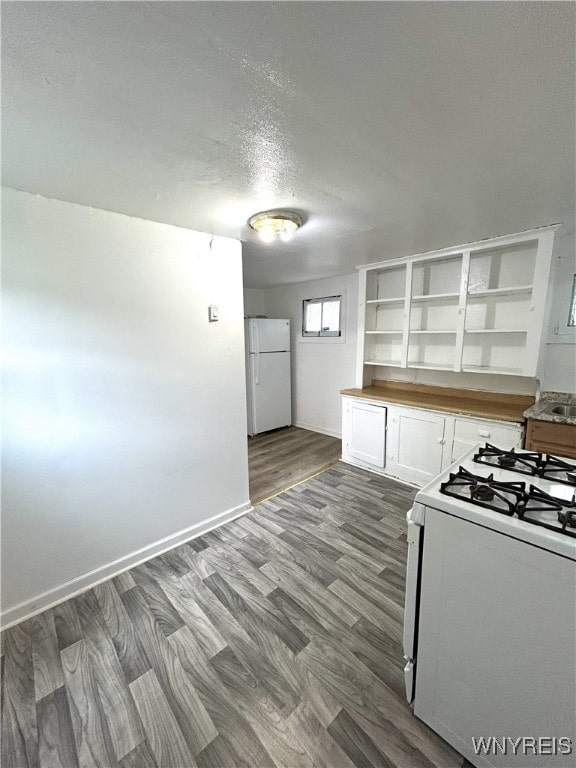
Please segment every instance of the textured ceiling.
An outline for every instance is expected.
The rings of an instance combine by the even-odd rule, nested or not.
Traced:
[[[243,239],[246,286],[257,287],[351,272],[355,265],[561,221],[565,237],[573,237],[575,200],[574,4],[570,3],[216,2],[15,2],[3,4],[2,160],[4,185],[70,201]],[[277,206],[290,206],[303,214],[307,222],[289,244],[259,245],[245,223],[250,213]]]

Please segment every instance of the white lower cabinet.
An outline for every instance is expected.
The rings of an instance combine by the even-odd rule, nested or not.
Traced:
[[[420,486],[425,484],[439,474],[443,465],[443,455],[445,451],[445,438],[446,418],[442,415],[428,410],[397,407],[390,407],[388,415],[388,435],[387,472],[399,478]]]
[[[474,445],[489,442],[501,448],[521,448],[523,435],[522,424],[448,414],[426,409],[401,406],[385,402],[381,404],[351,397],[343,397],[343,461],[388,475],[421,487],[438,475],[441,471],[455,462]]]
[[[358,399],[348,398],[343,398],[343,427],[342,432],[343,460],[371,468],[383,469],[385,465],[386,445],[386,413],[387,409],[385,405],[375,405]]]

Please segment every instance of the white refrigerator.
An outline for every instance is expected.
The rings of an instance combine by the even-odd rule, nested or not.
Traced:
[[[246,319],[247,410],[248,416],[248,434],[252,436],[273,429],[291,424],[291,384],[290,361],[290,321],[286,319],[259,319]]]

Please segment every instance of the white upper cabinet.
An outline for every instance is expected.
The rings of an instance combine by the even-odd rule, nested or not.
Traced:
[[[440,251],[360,267],[359,343],[357,385],[362,386],[374,379],[375,366],[380,366],[536,376],[540,349],[554,233],[558,224],[519,234],[496,238]]]

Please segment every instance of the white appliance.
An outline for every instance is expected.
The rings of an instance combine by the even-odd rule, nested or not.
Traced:
[[[576,463],[536,453],[503,451],[488,445],[477,446],[418,493],[408,516],[408,553],[404,631],[405,679],[408,702],[414,701],[414,713],[476,766],[549,768],[576,764]]]
[[[255,318],[246,320],[246,351],[248,434],[252,436],[273,429],[291,424],[290,326],[290,321],[286,319],[268,319]]]

